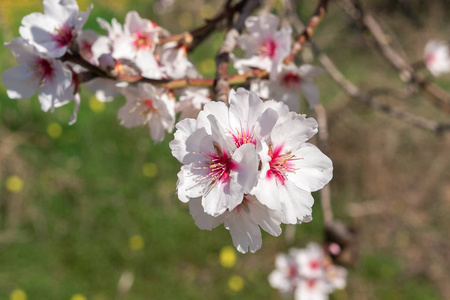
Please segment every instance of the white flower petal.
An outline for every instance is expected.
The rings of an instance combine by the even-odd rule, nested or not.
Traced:
[[[331,160],[315,146],[306,142],[297,150],[293,154],[298,158],[295,162],[295,167],[297,171],[292,173],[288,173],[288,179],[292,181],[298,187],[308,192],[316,191],[324,187],[332,178],[332,174],[333,168]]]

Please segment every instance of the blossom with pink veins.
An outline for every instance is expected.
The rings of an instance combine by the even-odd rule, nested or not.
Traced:
[[[72,84],[72,73],[61,61],[50,58],[43,58],[40,54],[34,47],[30,45],[22,38],[16,38],[11,42],[4,45],[11,50],[20,65],[6,70],[2,75],[2,83],[7,89],[7,93],[10,98],[15,99],[29,98],[37,92],[42,111],[46,111],[64,105],[74,98],[74,87]]]
[[[90,13],[92,6],[88,8],[87,12],[79,12],[79,8],[76,0],[43,0],[44,14],[40,13],[33,13],[24,17],[22,21],[22,25],[19,29],[20,34],[27,42],[36,47],[38,51],[50,57],[58,58],[65,54],[67,50],[71,45],[84,25]]]
[[[432,40],[426,44],[424,57],[425,63],[430,72],[435,76],[440,76],[441,74],[450,72],[450,52],[449,45],[447,42]]]
[[[255,195],[259,201],[274,210],[280,210],[284,213],[282,223],[291,224],[296,224],[300,221],[304,222],[305,218],[310,219],[314,200],[311,193],[322,188],[332,179],[332,161],[315,146],[307,142],[318,130],[316,121],[312,118],[307,118],[294,112],[282,113],[273,109],[267,109],[258,121],[255,127],[255,134],[265,147],[258,150],[262,165],[257,184],[251,193]]]
[[[179,119],[180,120],[187,118],[196,118],[206,102],[207,103],[211,101],[210,94],[210,90],[206,88],[195,88],[189,87],[191,88],[186,88],[182,90],[180,95],[179,100],[175,105],[175,109],[176,113],[181,113]]]
[[[187,202],[192,198],[201,197],[203,206],[206,213],[213,216],[221,215],[227,210],[231,211],[242,202],[244,194],[248,194],[256,183],[258,168],[258,158],[256,154],[257,141],[253,134],[253,127],[265,106],[256,94],[240,89],[236,92],[230,91],[229,102],[231,106],[227,107],[223,102],[208,102],[199,114],[197,120],[191,119],[184,119],[177,124],[177,129],[174,140],[170,144],[172,153],[183,165],[180,172],[177,186],[178,196],[181,201]]]
[[[252,195],[245,195],[242,202],[232,210],[228,210],[216,217],[210,215],[204,212],[204,209],[201,203],[201,198],[194,198],[190,200],[189,205],[191,214],[195,220],[195,224],[202,230],[211,230],[223,223],[225,228],[230,231],[233,243],[239,252],[244,253],[250,252],[253,253],[260,249],[262,245],[262,240],[260,228],[274,236],[279,236],[281,233],[281,213],[268,208],[262,204]]]
[[[277,32],[279,21],[277,16],[270,14],[257,17],[253,16],[246,18],[245,24],[248,34],[242,34],[238,39],[238,44],[246,53],[246,58],[234,58],[234,66],[240,74],[247,71],[251,68],[258,68],[270,72],[270,78],[273,79],[281,69],[284,58],[290,53],[292,40],[291,35],[292,31],[290,27],[285,27]]]
[[[311,109],[320,103],[319,94],[319,90],[312,80],[326,71],[321,68],[306,64],[299,67],[293,64],[283,65],[281,71],[274,80],[262,80],[251,82],[251,90],[257,93],[261,97],[267,99],[275,99],[283,102],[288,106],[291,111],[298,112],[300,109],[300,92],[304,95]]]
[[[160,142],[164,139],[166,131],[170,133],[173,129],[175,120],[174,102],[165,91],[155,89],[151,84],[141,84],[137,86],[131,86],[124,88],[122,92],[125,96],[127,100],[126,104],[118,110],[118,116],[123,126],[130,128],[148,124],[150,131],[151,138],[156,142]]]

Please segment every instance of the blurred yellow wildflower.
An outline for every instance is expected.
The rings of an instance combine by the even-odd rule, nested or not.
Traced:
[[[200,11],[200,17],[203,19],[209,19],[213,17],[215,12],[215,8],[211,5],[209,4],[205,4],[201,6]]]
[[[24,183],[22,179],[18,176],[15,175],[8,177],[6,181],[6,186],[7,190],[13,193],[17,193],[21,191],[23,188]]]
[[[89,106],[92,111],[96,113],[100,113],[104,111],[105,107],[105,104],[97,99],[95,96],[94,96],[89,99]]]
[[[236,253],[234,248],[230,246],[226,246],[222,248],[220,252],[220,263],[223,267],[228,268],[229,268],[233,267],[236,263]]]
[[[155,177],[158,173],[158,169],[156,165],[156,164],[149,162],[151,163],[146,163],[142,168],[142,173],[147,177],[151,178]]]
[[[228,281],[228,286],[232,291],[236,292],[241,291],[244,287],[244,281],[242,277],[238,275],[232,275]]]
[[[215,62],[212,58],[208,58],[203,60],[200,62],[200,69],[203,74],[210,74],[214,72],[215,70]]]
[[[142,237],[143,236],[137,235],[133,235],[129,240],[129,246],[131,250],[136,251],[143,249],[144,245],[144,241]]]
[[[184,29],[190,29],[193,25],[193,21],[192,16],[190,13],[186,12],[182,12],[178,17],[178,22],[181,28],[182,27]]]
[[[12,291],[10,295],[10,300],[25,300],[27,299],[27,295],[26,294],[23,290],[19,289],[16,289]]]
[[[59,123],[51,122],[47,127],[47,133],[52,139],[56,139],[60,137],[62,134],[63,130],[60,124]]]
[[[75,294],[69,299],[72,300],[87,300],[87,299],[84,295],[80,294]]]

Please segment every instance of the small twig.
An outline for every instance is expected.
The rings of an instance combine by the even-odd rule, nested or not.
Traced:
[[[361,5],[358,0],[342,0],[344,9],[348,14],[352,18],[370,32],[373,37],[378,49],[383,56],[399,73],[401,79],[408,84],[416,84],[428,95],[427,99],[433,104],[449,115],[450,113],[450,94],[441,89],[418,74],[412,65],[407,62],[392,46],[387,36],[384,32],[381,26],[371,14],[364,13]]]
[[[228,95],[230,89],[228,79],[228,72],[229,54],[233,51],[236,46],[239,35],[243,29],[245,24],[245,19],[261,4],[259,0],[249,0],[244,6],[240,15],[233,28],[228,31],[225,38],[224,42],[219,49],[216,56],[216,79],[214,88],[216,97],[215,98],[216,101],[220,101],[228,104]]]
[[[291,53],[285,58],[284,62],[287,63],[292,62],[295,58],[302,50],[304,45],[310,40],[313,35],[316,28],[318,26],[325,14],[328,3],[328,0],[320,0],[320,1],[312,17],[311,17],[302,33],[297,37],[291,48]]]
[[[348,80],[344,76],[338,69],[328,56],[322,52],[313,45],[314,50],[317,55],[319,60],[330,75],[349,96],[361,102],[394,118],[398,119],[415,126],[424,129],[437,133],[440,133],[444,131],[450,130],[450,124],[442,124],[435,121],[426,119],[424,118],[388,105],[378,102],[371,96],[360,91],[358,87]]]

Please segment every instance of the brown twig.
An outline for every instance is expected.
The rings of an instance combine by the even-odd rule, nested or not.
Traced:
[[[450,124],[442,124],[435,121],[426,119],[408,112],[379,102],[373,97],[359,90],[359,88],[351,82],[342,74],[329,57],[318,49],[312,45],[321,63],[330,75],[349,96],[363,103],[392,117],[403,121],[414,126],[431,131],[436,133],[440,133],[444,131],[450,130]]]
[[[364,12],[362,6],[358,0],[340,0],[343,4],[344,9],[348,14],[352,18],[361,25],[360,28],[363,28],[370,32],[373,37],[377,47],[383,56],[399,73],[401,79],[408,84],[415,84],[421,88],[425,92],[428,97],[427,98],[431,103],[446,113],[450,115],[450,94],[441,89],[436,85],[418,74],[412,65],[405,60],[392,46],[387,36],[384,32],[381,26],[372,15]]]
[[[223,102],[228,104],[228,96],[230,88],[228,80],[228,72],[229,54],[233,51],[236,46],[239,35],[243,29],[245,24],[245,19],[261,4],[260,0],[249,0],[244,6],[240,15],[238,19],[232,29],[227,32],[224,42],[219,49],[216,56],[216,79],[214,87],[215,93],[215,100]]]
[[[304,45],[310,40],[313,35],[315,30],[325,15],[328,3],[328,0],[320,0],[320,1],[312,17],[311,17],[302,33],[297,37],[291,48],[291,53],[286,57],[284,61],[285,63],[292,62],[295,58],[302,50]]]

